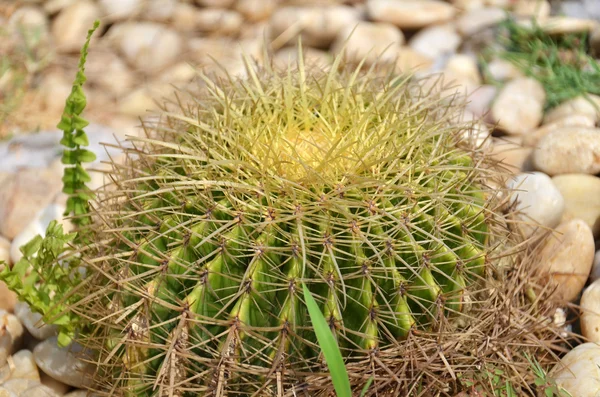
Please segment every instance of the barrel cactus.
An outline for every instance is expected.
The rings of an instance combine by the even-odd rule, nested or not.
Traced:
[[[167,112],[159,124],[147,129],[145,138],[134,139],[125,163],[115,164],[110,177],[112,182],[99,192],[85,237],[91,243],[78,254],[84,261],[87,274],[84,298],[69,308],[86,320],[79,336],[97,355],[96,387],[117,396],[252,395],[295,395],[309,374],[323,370],[324,364],[304,302],[301,286],[306,285],[316,299],[347,360],[359,360],[400,344],[414,335],[458,328],[494,268],[489,257],[508,232],[502,215],[496,210],[498,194],[486,183],[498,173],[482,152],[464,145],[466,127],[455,127],[449,105],[419,92],[409,78],[345,70],[336,63],[329,71],[307,71],[301,60],[296,69],[280,72],[267,66],[259,69],[248,65],[248,79],[205,79],[200,93],[179,112]]]

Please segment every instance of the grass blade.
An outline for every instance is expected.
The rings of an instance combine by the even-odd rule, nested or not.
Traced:
[[[328,325],[317,304],[306,286],[303,283],[303,288],[306,305],[309,313],[318,342],[327,363],[335,390],[338,397],[352,397],[350,384],[346,369],[340,350],[334,337],[330,330]]]

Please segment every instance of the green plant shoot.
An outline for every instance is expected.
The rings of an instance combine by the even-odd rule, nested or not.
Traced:
[[[334,337],[329,328],[325,319],[318,306],[307,287],[303,284],[304,297],[311,321],[320,347],[327,363],[331,375],[332,381],[338,397],[351,397],[352,395],[349,379],[340,350]]]

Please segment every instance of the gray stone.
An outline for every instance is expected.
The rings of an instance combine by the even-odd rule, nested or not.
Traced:
[[[57,331],[56,327],[51,325],[45,324],[42,320],[42,314],[32,312],[28,304],[23,302],[18,302],[15,306],[15,314],[32,336],[39,340],[44,340],[54,335],[56,335]]]
[[[91,376],[93,372],[93,365],[82,360],[81,356],[85,354],[83,348],[75,343],[63,348],[58,347],[56,337],[52,337],[44,341],[35,347],[33,353],[38,367],[47,374],[60,382],[79,388],[88,387],[91,383]]]

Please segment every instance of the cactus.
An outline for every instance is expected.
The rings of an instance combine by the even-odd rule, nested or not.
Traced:
[[[491,271],[488,256],[508,231],[496,207],[496,194],[485,182],[497,172],[482,153],[460,145],[465,129],[452,126],[448,104],[419,94],[409,78],[339,70],[339,57],[330,72],[306,71],[300,59],[297,70],[280,73],[267,66],[259,71],[247,64],[248,80],[206,78],[195,108],[182,107],[181,113],[166,113],[164,122],[139,140],[125,165],[114,165],[112,188],[102,191],[93,212],[95,243],[82,252],[89,270],[89,295],[73,308],[85,316],[92,329],[82,337],[98,354],[97,386],[118,395],[147,396],[182,395],[283,395],[298,385],[306,375],[324,367],[303,299],[302,286],[306,285],[318,303],[347,361],[398,345],[418,332],[433,332],[452,323],[456,327]]]

